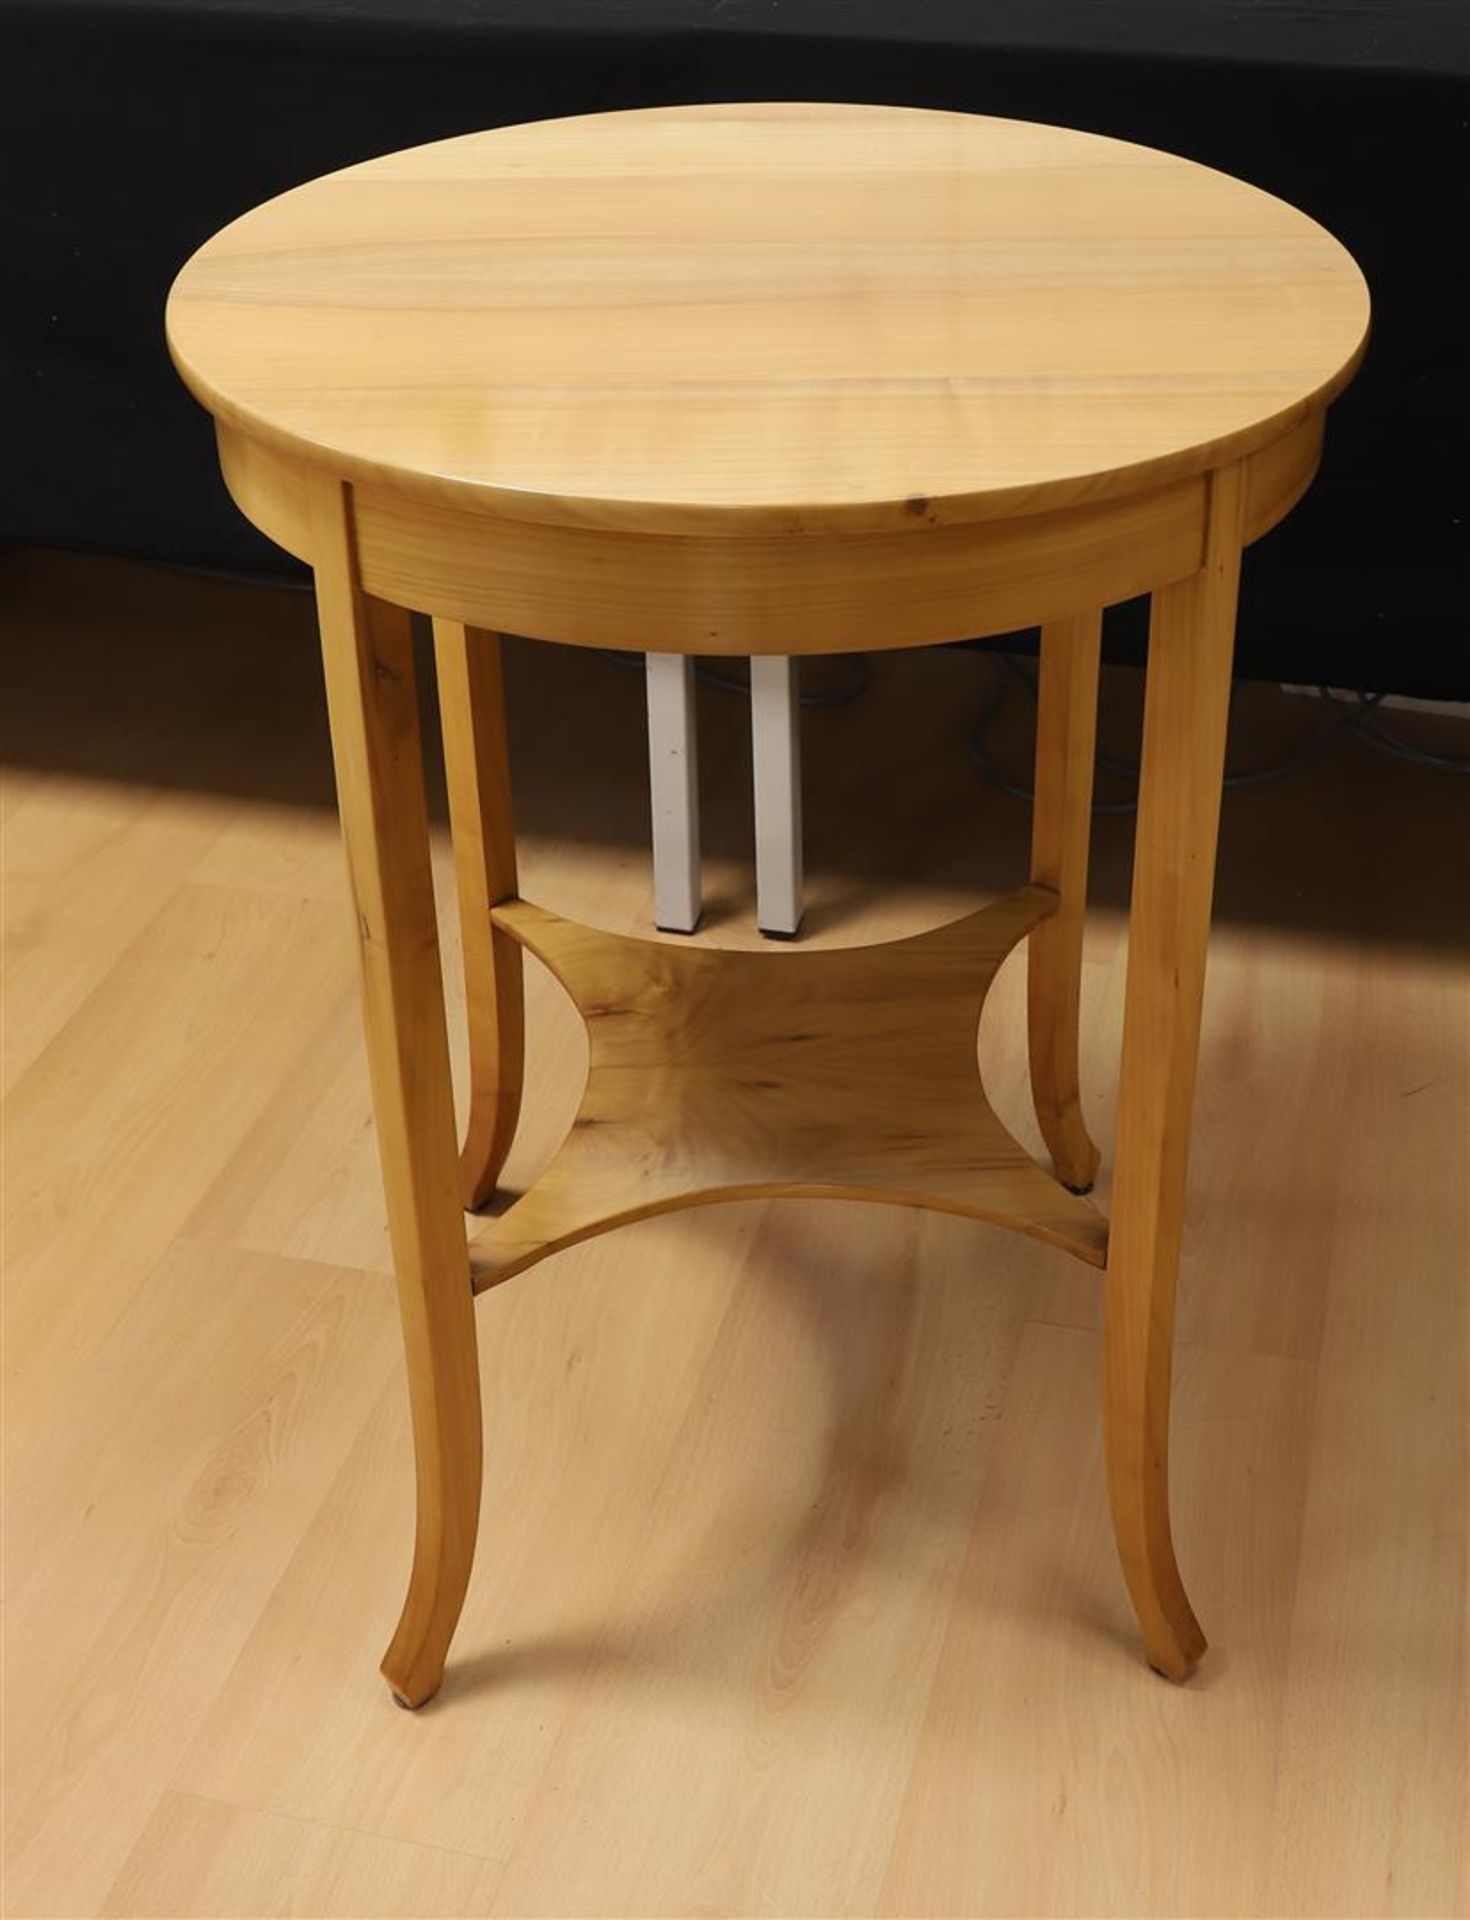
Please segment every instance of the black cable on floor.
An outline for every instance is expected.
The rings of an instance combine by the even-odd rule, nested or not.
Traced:
[[[1290,752],[1262,767],[1225,774],[1224,786],[1231,789],[1264,784],[1294,771],[1321,755],[1336,739],[1350,733],[1369,738],[1365,725],[1344,702],[1339,701],[1322,689],[1324,697],[1335,712]],[[997,654],[1004,671],[997,678],[966,738],[966,755],[1000,790],[1027,802],[1034,800],[1034,788],[1008,779],[989,757],[983,739],[1011,681],[1019,681],[1034,706],[1037,699],[1036,682],[1011,654]],[[1113,802],[1094,801],[1092,810],[1095,815],[1118,815],[1136,812],[1137,798]],[[1137,781],[1139,766],[1097,755],[1097,766],[1113,774]],[[1446,761],[1445,765],[1458,770],[1459,763]],[[1371,696],[1372,705],[1383,696]]]
[[[870,657],[866,654],[849,654],[842,657],[851,669],[851,679],[835,688],[818,692],[799,691],[799,704],[804,709],[830,708],[847,704],[861,696],[871,684],[872,672]],[[724,673],[702,658],[697,660],[695,669],[697,678],[726,692],[749,693],[749,681],[744,675]],[[598,649],[602,657],[614,664],[643,673],[645,656],[640,653]]]
[[[1325,703],[1344,712],[1347,732],[1380,750],[1414,764],[1434,770],[1460,774],[1470,774],[1470,757],[1439,755],[1414,746],[1392,732],[1375,716],[1384,698],[1384,694],[1358,692],[1354,697],[1357,710],[1324,687],[1318,690]]]

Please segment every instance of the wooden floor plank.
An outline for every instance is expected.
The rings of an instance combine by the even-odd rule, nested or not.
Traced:
[[[92,1913],[124,1861],[183,1744],[204,1715],[396,1366],[397,1342],[390,1285],[378,1276],[210,1249],[178,1241],[69,1389],[58,1393],[51,1431],[16,1462],[7,1499],[6,1850],[8,1912],[31,1915]]]
[[[775,1210],[754,1239],[733,1314],[678,1459],[661,1485],[645,1543],[609,1601],[634,1628],[620,1669],[586,1675],[495,1894],[497,1912],[797,1913],[870,1911],[879,1885],[898,1797],[918,1740],[943,1620],[962,1564],[970,1516],[987,1477],[1034,1266],[1056,1256],[973,1224],[828,1205],[815,1209]],[[576,1808],[586,1840],[575,1850],[553,1845],[565,1808]]]
[[[202,1913],[253,1920],[267,1914],[310,1915],[316,1920],[356,1920],[368,1913],[390,1920],[430,1920],[480,1913],[491,1871],[484,1862],[412,1844],[213,1802],[193,1794],[171,1792],[163,1796],[100,1911],[116,1920],[194,1920]]]
[[[141,933],[16,1084],[7,1098],[6,1233],[6,1416],[12,1433],[45,1413],[47,1397],[111,1327],[141,1280],[163,1254],[246,1126],[288,1073],[295,1053],[351,989],[338,911],[324,904],[292,899],[272,900],[192,883],[182,887]]]
[[[653,1500],[728,1308],[750,1226],[728,1216],[722,1228],[695,1234],[682,1219],[659,1223],[632,1248],[617,1235],[570,1254],[541,1293],[509,1286],[478,1310],[486,1407],[486,1481],[481,1554],[444,1690],[416,1717],[395,1709],[374,1672],[400,1595],[411,1535],[412,1477],[404,1386],[393,1382],[198,1736],[181,1754],[177,1782],[225,1798],[493,1857],[525,1811],[580,1669],[615,1660],[624,1629],[601,1584],[643,1546]]]
[[[1402,964],[1386,977],[1339,958],[1322,969],[1350,989],[1336,996],[1353,1048],[1337,1114],[1323,1257],[1332,1277],[1314,1414],[1312,1458],[1282,1705],[1285,1729],[1267,1895],[1310,1887],[1314,1913],[1424,1915],[1464,1911],[1470,1903],[1464,1810],[1470,1803],[1467,1763],[1467,1437],[1470,1433],[1465,1224],[1470,1143],[1463,1071],[1470,1034],[1464,971],[1458,967]]]
[[[7,1016],[0,1058],[0,1088],[12,1087],[190,875],[225,827],[226,809],[204,806],[181,809],[150,790],[39,782],[25,803],[7,810],[5,825],[5,906],[3,940]]]
[[[1098,1459],[1097,1276],[1058,1253],[965,1221],[796,1201],[666,1216],[562,1253],[478,1303],[488,1447],[483,1547],[443,1696],[417,1717],[394,1709],[376,1673],[409,1558],[412,1471],[309,608],[302,598],[54,556],[5,555],[2,601],[23,642],[6,724],[6,1032],[16,1035],[5,1127],[6,1906],[17,1914],[1058,1914],[1454,1916],[1465,1910],[1466,1750],[1467,800],[1462,783],[1343,744],[1287,779],[1227,796],[1184,1262],[1175,1447],[1180,1555],[1213,1648],[1195,1681],[1172,1690],[1142,1667],[1110,1541]],[[805,714],[810,940],[839,945],[932,926],[1025,876],[1028,811],[974,773],[962,738],[994,667],[954,651],[877,660],[864,698]],[[613,931],[645,932],[650,902],[641,678],[595,657],[515,644],[506,659],[526,894]],[[1097,820],[1083,988],[1083,1097],[1107,1188],[1122,989],[1129,821]],[[708,938],[753,948],[746,704],[702,684]],[[527,1120],[506,1175],[518,1187],[537,1171],[576,1101],[586,1050],[561,991],[533,966]],[[997,976],[979,1046],[996,1111],[1029,1146],[1021,968]],[[1231,755],[1256,763],[1298,738],[1311,713],[1265,688],[1242,690]],[[1103,746],[1127,755],[1137,706],[1134,676],[1104,673]],[[988,745],[1019,773],[1030,721],[1019,699],[997,712]],[[441,812],[436,858],[448,954],[455,936]],[[462,990],[449,960],[450,1030],[462,1037]]]
[[[1287,1621],[1309,1447],[1313,1370],[1297,1362],[1181,1351],[1174,1444],[1175,1507],[1181,1564],[1218,1650],[1196,1679],[1181,1689],[1137,1670],[1133,1625],[1108,1529],[1098,1442],[1087,1437],[1097,1393],[1098,1343],[1094,1333],[1033,1323],[1002,1418],[1002,1456],[977,1518],[879,1906],[887,1914],[1256,1914],[1260,1860],[1251,1838],[1270,1818]]]

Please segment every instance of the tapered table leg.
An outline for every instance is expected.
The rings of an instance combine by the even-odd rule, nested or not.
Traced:
[[[1150,1662],[1168,1678],[1183,1679],[1206,1645],[1181,1581],[1171,1536],[1168,1481],[1169,1406],[1176,1288],[1224,759],[1242,530],[1243,474],[1238,466],[1212,476],[1204,564],[1199,572],[1154,594],[1131,914],[1114,1185],[1106,1284],[1104,1418],[1109,1493],[1119,1552]]]
[[[417,1526],[410,1588],[382,1669],[403,1705],[418,1706],[437,1690],[472,1566],[481,1487],[482,1447],[475,1331],[466,1237],[457,1188],[457,1153],[409,618],[403,611],[366,599],[358,583],[348,488],[324,475],[309,482],[311,537],[337,785],[359,938],[364,1018],[375,1114],[405,1344],[417,1469]]]
[[[475,1211],[491,1198],[519,1119],[524,1080],[524,995],[522,954],[518,944],[492,925],[491,909],[516,896],[517,875],[499,635],[436,619],[434,638],[466,988],[470,1086],[468,1113],[460,1159],[461,1194],[465,1207]]]
[[[1093,1184],[1099,1157],[1082,1115],[1079,1081],[1080,984],[1090,838],[1101,635],[1100,608],[1044,625],[1041,638],[1031,880],[1057,892],[1058,910],[1033,931],[1028,942],[1028,1031],[1031,1084],[1038,1121],[1059,1179],[1074,1191],[1085,1192]]]

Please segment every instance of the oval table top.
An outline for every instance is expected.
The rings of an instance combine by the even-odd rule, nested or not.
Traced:
[[[669,533],[853,533],[1021,515],[1124,494],[1216,467],[1263,446],[1326,404],[1353,374],[1367,334],[1368,289],[1346,249],[1302,212],[1234,178],[1165,153],[1073,130],[964,114],[869,106],[758,104],[649,109],[511,126],[395,153],[311,182],[252,210],[205,243],[178,275],[168,305],[169,346],[188,386],[220,420],[350,479],[374,479],[510,519]]]

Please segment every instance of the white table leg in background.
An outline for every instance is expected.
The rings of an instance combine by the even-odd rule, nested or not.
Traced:
[[[785,656],[757,656],[750,661],[758,922],[761,931],[771,937],[793,937],[798,930],[803,908],[800,734],[797,661]]]
[[[659,930],[693,932],[701,914],[700,847],[696,728],[694,706],[694,659],[686,655],[649,652],[646,658],[654,882],[654,920]]]

